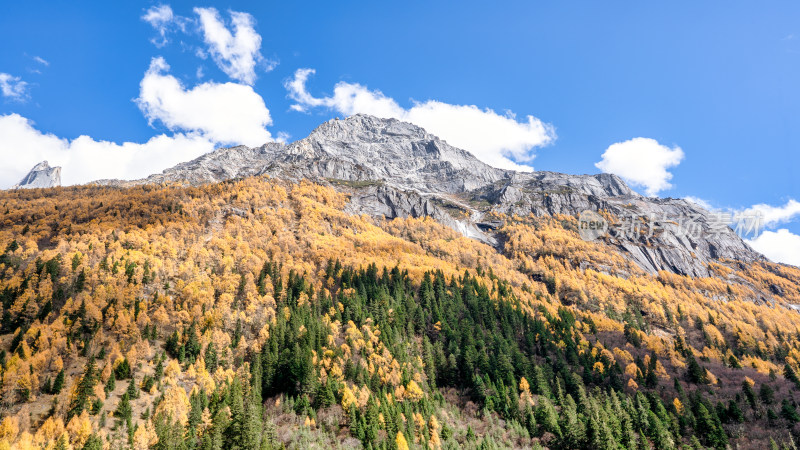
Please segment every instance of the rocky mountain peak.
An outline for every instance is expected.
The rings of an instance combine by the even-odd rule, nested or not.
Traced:
[[[326,122],[317,128],[306,138],[288,145],[280,162],[295,165],[291,171],[302,177],[327,178],[350,181],[380,181],[393,186],[425,191],[454,193],[474,189],[511,176],[509,171],[494,168],[480,161],[468,152],[454,147],[416,125],[394,119],[383,119],[366,115],[356,115],[342,120],[336,119]],[[267,171],[272,174],[285,171],[285,166]]]
[[[523,216],[578,215],[587,210],[600,211],[633,223],[650,220],[658,233],[626,234],[618,229],[612,229],[601,239],[651,274],[662,270],[693,276],[708,276],[708,262],[730,259],[752,262],[763,258],[729,228],[713,234],[708,233],[714,226],[710,212],[682,200],[649,198],[639,195],[617,176],[609,174],[575,175],[544,171],[519,172],[491,167],[463,149],[456,148],[420,127],[406,122],[360,114],[323,123],[305,138],[289,144],[271,143],[257,148],[239,147],[220,149],[141,180],[129,182],[103,181],[98,183],[120,185],[173,182],[197,184],[255,175],[264,175],[291,180],[307,179],[332,186],[349,194],[348,212],[379,217],[431,217],[467,236],[495,246],[502,252],[502,226],[491,219],[492,213]],[[702,237],[689,235],[672,224],[690,217],[697,222],[696,227],[707,232]]]
[[[437,161],[448,162],[459,168],[479,169],[485,171],[500,171],[481,162],[467,151],[451,146],[441,139],[416,125],[390,118],[386,119],[362,114],[358,114],[341,120],[337,119],[326,122],[312,132],[304,141],[317,144],[331,155],[364,159],[371,158],[381,163],[388,163],[393,158],[410,158],[428,161]],[[368,152],[352,155],[355,151]]]
[[[43,188],[56,187],[61,185],[61,167],[50,167],[48,161],[42,161],[34,166],[22,180],[11,189]]]
[[[384,118],[363,114],[357,114],[343,119],[338,118],[324,122],[309,134],[309,138],[319,137],[329,140],[344,140],[348,141],[357,140],[379,142],[387,138],[426,139],[435,138],[424,129],[408,122],[404,122],[393,118]]]

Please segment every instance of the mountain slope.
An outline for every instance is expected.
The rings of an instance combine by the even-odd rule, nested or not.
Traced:
[[[710,266],[713,278],[689,277],[664,272],[651,276],[603,242],[581,240],[574,216],[508,216],[499,231],[504,253],[425,218],[377,219],[345,212],[348,196],[328,186],[256,176],[194,187],[142,185],[123,189],[91,186],[3,192],[0,203],[8,209],[0,226],[0,375],[0,448],[60,447],[163,448],[388,447],[404,442],[415,448],[676,448],[680,446],[767,448],[771,439],[788,444],[798,420],[800,344],[796,331],[800,325],[800,270],[764,262]],[[781,292],[764,301],[752,301],[764,292]],[[586,261],[606,269],[584,268]]]
[[[576,216],[586,210],[601,211],[618,224],[602,239],[650,274],[665,270],[673,273],[695,276],[709,276],[708,263],[735,259],[747,263],[764,260],[727,226],[719,227],[712,213],[684,200],[640,197],[615,175],[571,175],[549,172],[524,173],[493,168],[481,162],[468,152],[451,146],[413,124],[363,115],[356,115],[345,119],[325,122],[305,138],[285,146],[273,143],[254,149],[243,147],[221,149],[142,180],[131,182],[102,181],[98,183],[128,186],[144,183],[187,182],[194,185],[257,174],[293,180],[307,179],[329,184],[352,195],[347,211],[379,217],[432,217],[465,235],[496,246],[504,239],[494,231],[503,220],[501,216],[522,215],[550,216],[560,214]],[[644,221],[648,226],[641,232],[623,234],[621,221]],[[698,233],[687,233],[687,223]]]

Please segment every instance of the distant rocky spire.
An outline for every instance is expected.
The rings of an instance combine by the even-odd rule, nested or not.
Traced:
[[[61,186],[61,167],[50,167],[47,161],[42,161],[34,166],[26,176],[16,185],[11,189],[45,188]]]

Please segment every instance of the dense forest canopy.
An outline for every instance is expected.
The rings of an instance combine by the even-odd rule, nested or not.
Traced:
[[[464,237],[430,219],[381,220],[343,213],[348,198],[330,187],[256,177],[203,186],[77,187],[0,193],[0,448],[253,449],[327,447],[407,448],[747,448],[792,447],[799,437],[800,333],[800,270],[767,262],[748,265],[726,260],[712,265],[713,278],[690,278],[669,273],[647,274],[605,244],[580,240],[574,217],[500,217],[501,250]]]

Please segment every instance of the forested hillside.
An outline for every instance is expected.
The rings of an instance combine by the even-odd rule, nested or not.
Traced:
[[[710,265],[711,278],[691,278],[668,273],[648,274],[603,242],[585,242],[578,237],[575,217],[495,216],[501,223],[499,249],[470,240],[430,219],[379,220],[345,213],[346,195],[324,186],[253,177],[203,186],[76,187],[0,192],[0,374],[0,449],[112,449],[437,448],[792,448],[800,435],[800,312],[800,271],[786,265],[724,261]]]

